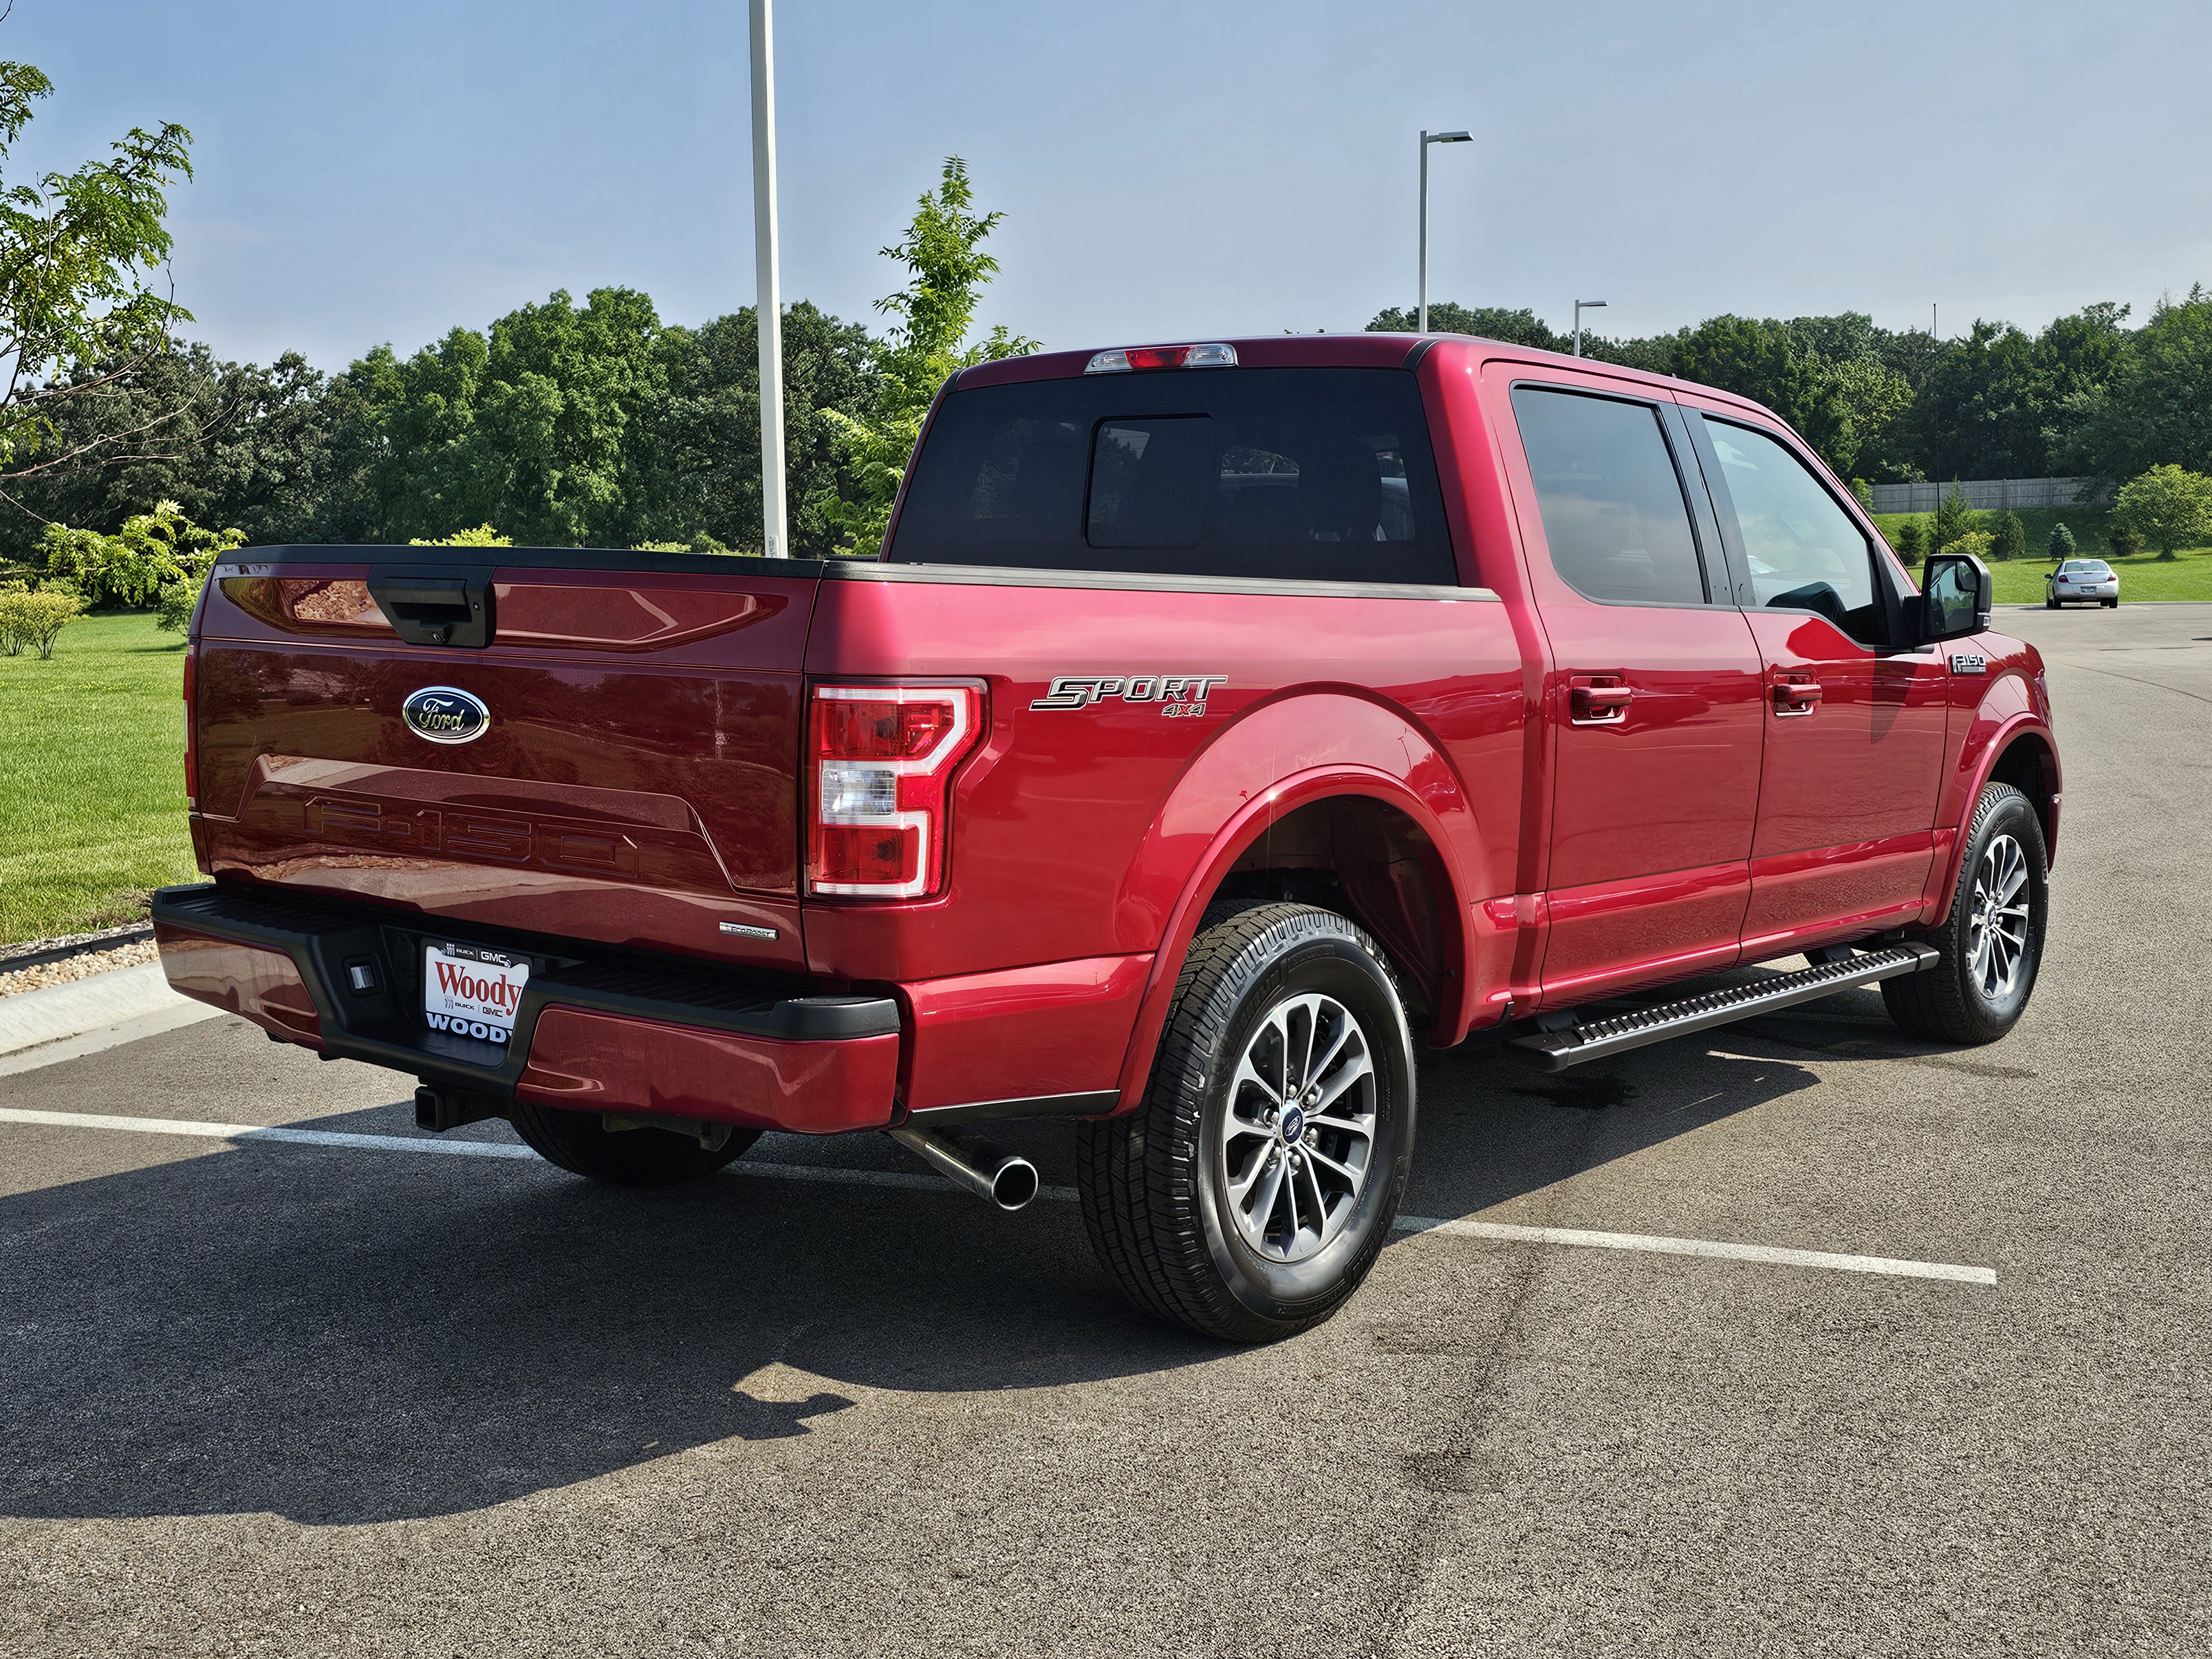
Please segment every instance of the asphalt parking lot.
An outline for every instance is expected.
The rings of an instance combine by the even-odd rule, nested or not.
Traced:
[[[1504,1066],[1483,1042],[1425,1066],[1411,1212],[1985,1267],[1994,1285],[1424,1232],[1397,1239],[1348,1310],[1308,1336],[1261,1351],[1229,1350],[1151,1323],[1120,1304],[1091,1263],[1074,1206],[1051,1198],[1011,1218],[947,1188],[727,1176],[672,1194],[603,1192],[531,1160],[0,1123],[0,1653],[44,1655],[848,1654],[1654,1655],[2205,1652],[2212,1615],[2212,1269],[2207,1269],[2212,1038],[2212,605],[2001,614],[2050,656],[2068,784],[2049,952],[2027,1019],[2000,1046],[1948,1053],[1902,1038],[1868,991],[1547,1079]],[[414,1137],[405,1079],[288,1049],[225,1018],[0,1080],[9,1108]],[[744,1160],[915,1172],[889,1143],[776,1138]],[[1054,1183],[1073,1180],[1068,1136],[1014,1132]]]

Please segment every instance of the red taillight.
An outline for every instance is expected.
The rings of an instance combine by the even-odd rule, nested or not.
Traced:
[[[814,689],[811,725],[813,805],[809,831],[808,888],[815,895],[909,899],[934,894],[943,885],[948,785],[951,772],[981,736],[981,693],[969,686],[818,686]]]
[[[194,810],[197,798],[196,723],[195,694],[196,687],[197,643],[187,645],[182,675],[182,691],[186,722],[185,759],[185,776],[188,811]]]
[[[1181,368],[1188,355],[1188,347],[1129,348],[1125,351],[1127,363],[1132,371]]]

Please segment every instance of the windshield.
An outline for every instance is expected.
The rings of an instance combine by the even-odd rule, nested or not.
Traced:
[[[2110,573],[2110,568],[2101,561],[2069,561],[2063,568],[2067,573],[2106,574]]]

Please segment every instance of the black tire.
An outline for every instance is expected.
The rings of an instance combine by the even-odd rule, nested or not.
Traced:
[[[2118,608],[2119,602],[2117,599],[2100,601],[2101,605],[2105,608]]]
[[[2046,599],[2046,609],[2060,609],[2058,600],[2053,596],[2047,594]]]
[[[1927,1040],[1959,1044],[1982,1044],[2002,1039],[2023,1015],[2034,987],[2045,936],[2048,903],[2045,844],[2041,821],[2028,798],[2009,785],[1994,782],[1984,787],[1969,824],[1953,904],[1943,925],[1920,940],[1938,949],[1940,960],[1927,970],[1881,981],[1883,998],[1891,1017],[1904,1030]],[[2027,903],[2023,941],[2012,982],[1998,992],[1990,989],[1974,957],[1982,883],[1995,846],[2008,838],[2024,861]]]
[[[1098,1260],[1124,1294],[1140,1309],[1207,1335],[1241,1343],[1287,1337],[1327,1320],[1359,1286],[1387,1241],[1410,1168],[1416,1120],[1413,1046],[1401,995],[1378,946],[1354,923],[1334,913],[1290,902],[1210,907],[1183,966],[1143,1104],[1126,1116],[1079,1126],[1079,1185],[1087,1226]],[[1335,1127],[1335,1114],[1363,1112],[1358,1106],[1316,1105],[1307,1139],[1300,1139],[1288,1109],[1307,1107],[1306,1090],[1352,1077],[1349,1041],[1335,1061],[1284,1058],[1283,1082],[1310,1066],[1266,1131],[1241,1116],[1231,1127],[1232,1096],[1249,1109],[1255,1097],[1235,1083],[1240,1061],[1270,1041],[1261,1029],[1291,998],[1322,998],[1306,1029],[1310,1045],[1325,1018],[1364,1048],[1370,1068],[1353,1087],[1374,1120],[1358,1185],[1333,1158],[1357,1162],[1357,1139]],[[1292,1188],[1304,1174],[1319,1202],[1315,1248],[1300,1260],[1263,1254],[1243,1229],[1256,1225],[1262,1247],[1282,1237],[1285,1253],[1302,1248]],[[1266,1214],[1232,1212],[1231,1158],[1262,1181],[1279,1159],[1289,1166],[1267,1191]],[[1320,1193],[1322,1180],[1344,1180],[1346,1190]],[[1282,1145],[1256,1136],[1290,1134]]]
[[[553,1109],[517,1102],[509,1118],[521,1138],[545,1160],[574,1174],[623,1187],[650,1188],[677,1184],[709,1176],[739,1157],[758,1137],[758,1131],[736,1128],[721,1147],[710,1151],[690,1136],[650,1127],[611,1132],[604,1127],[599,1112]]]

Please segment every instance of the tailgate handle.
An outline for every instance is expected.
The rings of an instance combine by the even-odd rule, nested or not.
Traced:
[[[374,600],[402,640],[412,644],[479,648],[491,642],[494,623],[491,569],[383,566],[373,568],[366,584]]]

